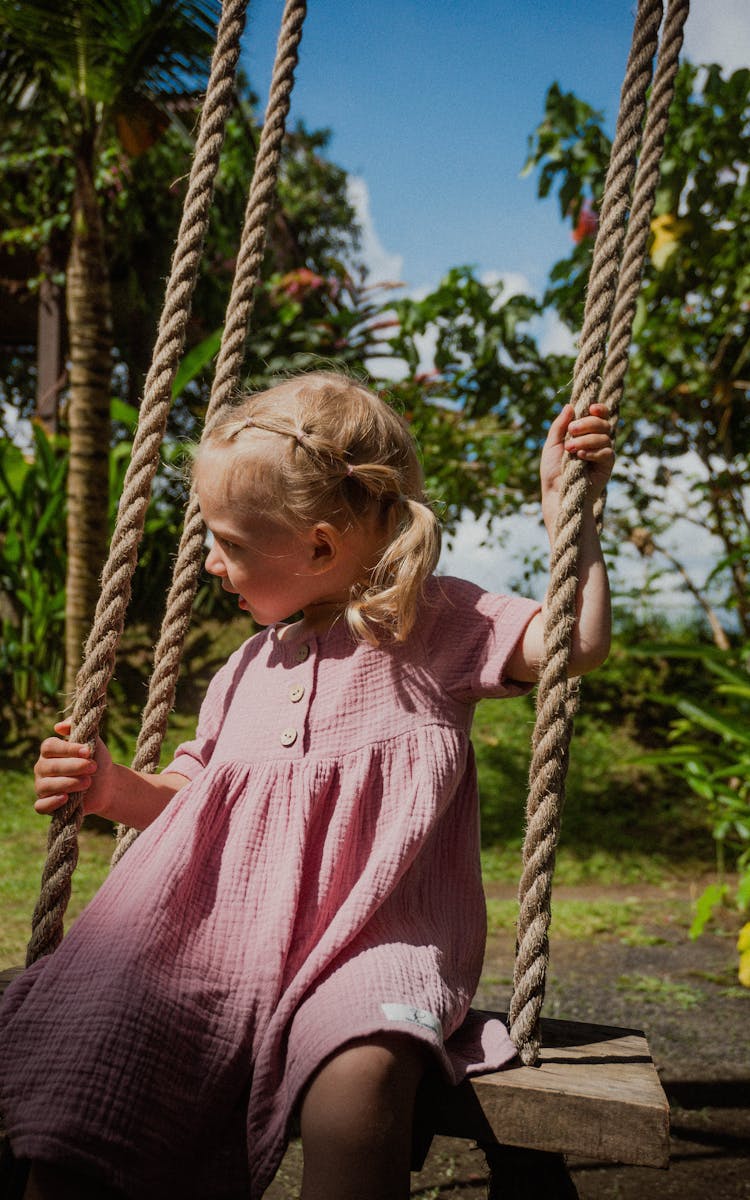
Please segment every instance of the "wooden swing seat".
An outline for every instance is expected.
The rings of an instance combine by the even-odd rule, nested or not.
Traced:
[[[652,1059],[643,1031],[542,1018],[541,1064],[537,1067],[516,1066],[469,1080],[457,1088],[446,1086],[431,1087],[426,1097],[429,1112],[425,1120],[434,1133],[473,1139],[484,1148],[500,1145],[633,1165],[667,1168],[669,1159],[669,1106]]]

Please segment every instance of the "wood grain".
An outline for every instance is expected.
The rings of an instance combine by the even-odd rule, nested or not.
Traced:
[[[669,1107],[642,1031],[542,1019],[543,1047],[540,1067],[512,1066],[499,1072],[475,1077],[458,1088],[438,1087],[432,1097],[436,1133],[470,1137],[485,1145],[496,1143],[636,1165],[666,1168],[669,1158]]]

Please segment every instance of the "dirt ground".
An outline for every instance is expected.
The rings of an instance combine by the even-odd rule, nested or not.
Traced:
[[[603,931],[585,940],[552,929],[552,951],[544,1016],[644,1029],[671,1108],[671,1163],[667,1171],[571,1159],[568,1164],[581,1200],[750,1200],[750,992],[736,985],[736,920],[728,919],[722,931],[705,933],[696,941],[687,940],[691,896],[687,886],[603,888],[599,884],[591,888],[556,888],[554,901],[619,902],[638,922],[617,939]],[[477,1200],[487,1195],[484,1156],[468,1142],[436,1137],[422,1171],[412,1176],[412,1197],[421,1200]],[[506,1010],[512,969],[513,933],[505,931],[490,936],[476,1007]],[[301,1149],[297,1142],[292,1144],[266,1200],[297,1200],[301,1173]],[[511,889],[490,886],[488,897],[501,902],[512,897]]]

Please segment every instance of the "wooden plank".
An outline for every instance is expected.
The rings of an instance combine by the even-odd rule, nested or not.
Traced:
[[[543,1019],[541,1065],[535,1068],[518,1066],[474,1078],[458,1088],[443,1087],[434,1094],[435,1132],[452,1136],[470,1137],[484,1144],[499,1143],[549,1152],[662,1168],[669,1165],[669,1107],[642,1031]]]
[[[20,966],[14,966],[0,971],[0,998],[9,985],[17,976],[21,974],[24,968]]]

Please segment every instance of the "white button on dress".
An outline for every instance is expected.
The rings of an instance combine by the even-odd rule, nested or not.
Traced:
[[[292,746],[297,739],[297,730],[292,728],[288,728],[283,730],[280,736],[281,744],[286,747]]]
[[[295,657],[298,662],[304,662],[308,658],[310,651],[309,643],[302,643],[297,649],[295,653]]]
[[[297,684],[290,689],[289,696],[290,700],[294,703],[298,703],[303,697],[305,693],[305,689],[303,685]]]

